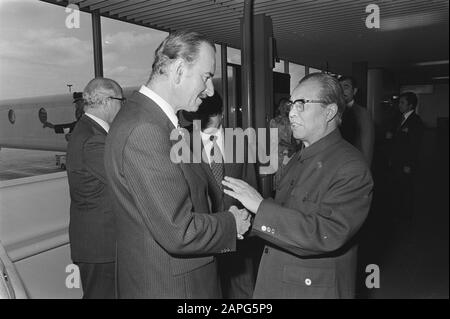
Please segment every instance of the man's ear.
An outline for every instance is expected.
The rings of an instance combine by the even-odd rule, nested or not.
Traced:
[[[333,103],[327,106],[327,113],[326,118],[328,122],[334,119],[338,112],[338,107],[336,103]]]
[[[184,70],[184,66],[185,68],[184,62],[182,59],[178,59],[177,61],[172,64],[172,75],[173,73],[175,83],[178,84],[182,81],[181,80]]]
[[[353,88],[353,96],[357,96],[356,95],[358,91],[358,88]]]

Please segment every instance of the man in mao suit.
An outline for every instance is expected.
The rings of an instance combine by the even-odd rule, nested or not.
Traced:
[[[115,241],[114,222],[111,204],[111,198],[108,190],[104,165],[104,146],[109,127],[120,108],[123,97],[121,88],[115,81],[104,78],[95,78],[88,83],[83,94],[85,101],[85,113],[81,116],[68,144],[67,159],[67,171],[71,198],[69,232],[71,255],[72,260],[79,267],[83,292],[83,298],[115,298]]]
[[[264,199],[252,188],[242,181],[226,177],[224,185],[231,189],[224,192],[241,201],[248,210],[256,214],[252,227],[252,232],[267,241],[260,264],[253,298],[353,298],[355,290],[356,264],[357,249],[351,240],[366,218],[370,207],[373,182],[366,162],[360,152],[341,137],[338,127],[339,117],[345,106],[340,85],[336,79],[328,75],[320,73],[312,73],[304,78],[292,92],[290,107],[290,119],[294,137],[303,141],[304,147],[289,162],[274,199]]]
[[[412,92],[405,92],[399,96],[399,108],[401,116],[394,129],[385,135],[391,142],[391,148],[389,160],[389,166],[391,170],[391,184],[392,189],[391,194],[395,195],[394,201],[394,213],[398,214],[400,218],[407,219],[411,219],[413,214],[414,182],[414,178],[417,172],[419,164],[419,157],[421,146],[421,141],[423,134],[423,123],[420,117],[415,112],[418,101],[416,94]]]
[[[339,128],[343,138],[358,149],[362,153],[370,167],[372,161],[375,135],[374,125],[369,113],[366,109],[355,102],[354,97],[358,90],[356,80],[350,76],[341,76],[339,81],[343,89],[346,106],[342,116],[342,122]]]
[[[231,206],[242,206],[237,200],[223,193],[222,179],[225,175],[242,179],[257,189],[257,178],[254,164],[246,162],[238,162],[236,158],[237,144],[233,149],[233,159],[231,154],[227,154],[225,148],[225,133],[222,125],[223,119],[223,103],[219,94],[216,90],[214,95],[203,100],[197,112],[182,112],[182,117],[190,123],[194,123],[187,127],[191,134],[191,147],[195,137],[202,139],[201,146],[203,159],[202,165],[208,177],[212,211],[222,211]],[[256,276],[256,267],[262,252],[262,242],[256,237],[247,237],[245,240],[238,242],[236,252],[219,256],[218,260],[223,296],[228,299],[248,299],[252,297]],[[241,149],[246,153],[247,147]],[[194,127],[197,131],[193,133]]]
[[[115,119],[106,143],[105,162],[108,180],[114,197],[113,208],[116,219],[117,241],[117,274],[119,298],[221,298],[215,255],[236,250],[236,239],[248,230],[249,224],[248,215],[232,208],[228,211],[211,213],[208,203],[208,181],[201,166],[182,162],[178,164],[170,153],[174,146],[183,141],[171,140],[171,134],[178,136],[176,112],[180,110],[196,111],[203,98],[212,95],[214,91],[212,80],[215,68],[215,46],[198,33],[180,31],[170,34],[157,48],[149,81],[133,94],[123,110]]]

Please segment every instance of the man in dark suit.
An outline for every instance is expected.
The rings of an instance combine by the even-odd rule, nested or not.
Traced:
[[[230,156],[236,157],[236,147],[232,154],[225,154],[225,134],[223,126],[223,101],[219,94],[216,90],[213,96],[204,99],[197,112],[182,112],[182,117],[190,123],[196,123],[187,127],[192,137],[197,136],[193,134],[194,126],[200,132],[196,132],[202,139],[201,147],[203,159],[202,165],[208,177],[212,211],[222,211],[231,206],[242,206],[237,200],[223,193],[222,179],[225,175],[241,179],[257,189],[257,182],[255,164],[246,162],[240,163]],[[256,237],[251,237],[237,243],[236,252],[219,256],[218,260],[223,296],[229,299],[247,299],[252,297],[255,281],[255,270],[261,254],[262,247],[260,239]],[[215,158],[220,159],[215,162]]]
[[[177,110],[196,111],[204,98],[213,95],[214,90],[212,80],[215,68],[215,45],[197,33],[180,31],[170,34],[157,48],[149,82],[132,95],[125,107],[120,111],[113,124],[106,143],[105,163],[108,180],[114,196],[113,203],[117,233],[117,273],[119,298],[221,298],[221,294],[215,255],[236,250],[236,238],[246,232],[249,226],[248,213],[232,208],[228,211],[211,213],[208,198],[208,180],[200,163],[177,162],[173,150],[181,141],[176,141],[170,136],[179,136]],[[183,154],[191,158],[188,144],[188,154]]]
[[[108,190],[104,165],[104,146],[109,127],[120,108],[123,97],[121,88],[115,81],[104,78],[97,78],[90,81],[84,90],[85,110],[74,130],[68,144],[67,157],[67,169],[71,200],[70,213],[69,234],[72,260],[79,267],[84,298],[115,298],[115,241],[114,222],[111,205],[111,198]]]
[[[344,99],[346,103],[345,109],[342,115],[342,122],[339,128],[343,138],[358,149],[363,155],[370,167],[372,161],[375,135],[374,125],[370,115],[366,109],[355,102],[354,97],[358,90],[356,80],[350,76],[341,76],[339,80],[344,92]]]
[[[395,212],[403,219],[412,219],[413,209],[414,178],[417,172],[419,164],[419,157],[421,146],[421,141],[423,134],[423,124],[421,118],[415,112],[418,101],[416,94],[412,92],[405,92],[399,96],[399,108],[401,116],[393,129],[386,134],[387,139],[391,140],[389,163],[392,190],[391,194],[395,195],[393,200]]]
[[[336,79],[326,74],[313,73],[303,78],[293,92],[290,104],[290,120],[294,137],[301,140],[305,146],[288,163],[285,174],[277,190],[275,199],[263,199],[259,193],[243,181],[226,177],[224,183],[229,189],[225,193],[239,200],[250,211],[256,214],[251,231],[267,241],[261,260],[253,298],[353,298],[355,289],[356,265],[356,249],[352,239],[367,217],[371,201],[373,182],[366,162],[360,152],[341,137],[338,127],[339,119],[345,106],[342,89]]]

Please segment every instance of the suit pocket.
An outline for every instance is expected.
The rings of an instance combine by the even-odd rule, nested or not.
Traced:
[[[289,299],[295,298],[296,299],[330,299],[337,298],[335,279],[335,270],[332,268],[311,268],[294,265],[285,265],[283,271],[283,285],[282,298]]]
[[[283,282],[297,285],[305,287],[318,287],[331,288],[335,286],[335,270],[332,268],[316,268],[318,267],[311,268],[302,266],[292,265],[285,265],[283,271]]]
[[[174,275],[178,275],[187,273],[193,270],[201,267],[214,261],[214,257],[210,256],[205,256],[207,257],[189,258],[183,258],[171,257],[170,261],[172,274]]]

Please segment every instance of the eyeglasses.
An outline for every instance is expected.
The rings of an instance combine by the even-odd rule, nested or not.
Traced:
[[[111,99],[118,100],[122,102],[122,104],[126,102],[126,98],[124,97],[121,98],[115,97],[110,96],[109,98]]]
[[[300,99],[296,99],[298,100],[286,102],[289,107],[290,112],[291,111],[294,109],[299,112],[303,112],[306,103],[326,103],[326,101],[320,100],[314,100]]]

